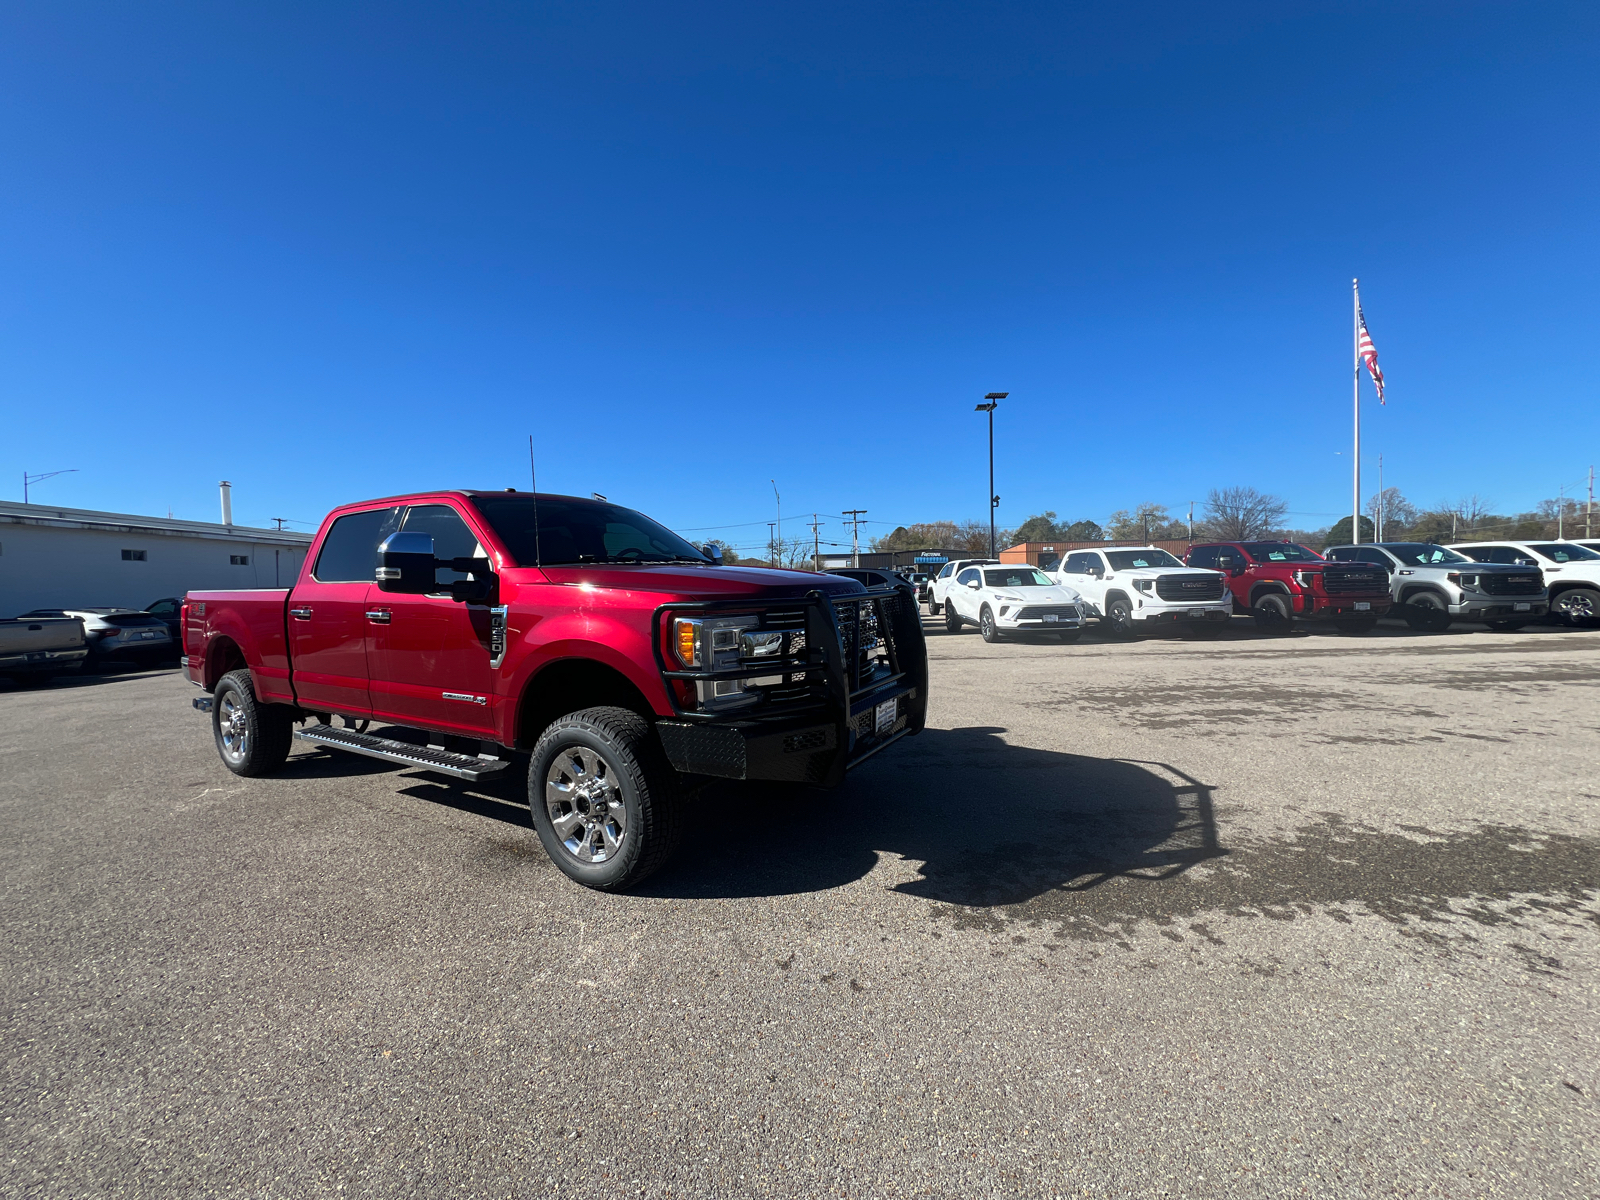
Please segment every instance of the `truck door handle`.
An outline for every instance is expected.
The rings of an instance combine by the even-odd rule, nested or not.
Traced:
[[[374,610],[368,610],[365,615],[369,621],[379,624],[388,624],[391,620],[391,611],[387,609],[376,609]]]
[[[290,616],[298,620],[310,620],[312,615],[312,609],[309,607],[301,607],[299,608],[291,608],[289,611]]]

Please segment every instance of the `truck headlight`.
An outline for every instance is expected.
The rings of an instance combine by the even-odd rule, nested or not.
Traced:
[[[1153,581],[1146,579],[1135,579],[1134,584],[1135,588],[1142,593],[1149,594],[1153,586]]]
[[[687,668],[695,668],[702,664],[702,643],[703,623],[700,619],[686,618],[675,618],[673,624],[673,636],[672,643],[674,651],[681,664]]]

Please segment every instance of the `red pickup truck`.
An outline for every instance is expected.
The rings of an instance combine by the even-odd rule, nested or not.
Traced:
[[[908,585],[869,586],[841,575],[730,567],[638,512],[603,501],[509,490],[432,492],[345,505],[327,515],[291,589],[189,593],[182,616],[185,672],[205,693],[194,706],[209,713],[223,763],[237,775],[263,775],[283,765],[294,738],[472,781],[505,771],[526,752],[531,819],[548,854],[574,881],[606,890],[628,887],[661,865],[675,848],[685,794],[708,777],[835,786],[849,768],[925,724],[928,665],[919,614]]]
[[[1331,621],[1341,632],[1368,633],[1393,604],[1388,572],[1372,563],[1330,561],[1304,546],[1284,541],[1205,542],[1191,546],[1185,558],[1187,566],[1213,569],[1225,573],[1237,607],[1251,609],[1259,627],[1286,632],[1297,618]]]

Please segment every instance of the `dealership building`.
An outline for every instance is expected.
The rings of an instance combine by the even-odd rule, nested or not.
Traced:
[[[233,525],[82,510],[0,501],[0,618],[39,608],[121,607],[140,609],[161,598],[183,596],[187,591],[288,587],[294,581],[312,539],[308,534]]]

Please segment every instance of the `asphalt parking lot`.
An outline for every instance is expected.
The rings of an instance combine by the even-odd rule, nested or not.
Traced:
[[[299,751],[280,777],[240,781],[222,769],[188,684],[170,670],[0,692],[0,801],[4,814],[4,1195],[21,1197],[580,1196],[1307,1196],[1588,1197],[1600,1193],[1600,633],[1556,630],[1260,637],[1241,627],[1217,641],[989,645],[930,623],[931,728],[863,766],[838,793],[793,796],[725,786],[704,794],[679,860],[631,896],[577,889],[547,863],[528,824],[519,780],[478,787],[337,754]]]

